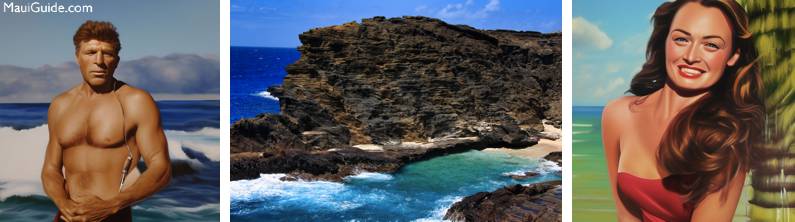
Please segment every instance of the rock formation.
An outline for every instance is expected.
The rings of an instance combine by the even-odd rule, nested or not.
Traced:
[[[537,183],[526,186],[518,185],[508,186],[497,190],[493,192],[480,192],[467,197],[451,206],[443,219],[454,221],[495,221],[508,222],[561,221],[561,181],[549,181],[551,182]]]
[[[281,114],[264,114],[234,123],[231,129],[232,179],[256,178],[259,173],[289,173],[332,180],[361,169],[391,172],[408,162],[445,154],[488,147],[526,147],[537,143],[542,127],[541,120],[549,120],[559,127],[561,111],[561,34],[499,30],[479,30],[463,25],[452,25],[436,19],[421,17],[384,18],[375,17],[336,26],[312,29],[300,35],[301,59],[287,67],[287,74],[281,86],[268,88],[271,95],[279,98]]]

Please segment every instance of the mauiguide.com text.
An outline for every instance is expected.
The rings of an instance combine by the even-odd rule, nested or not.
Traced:
[[[35,2],[23,4],[18,4],[14,2],[3,2],[3,12],[6,13],[93,13],[93,5],[64,5],[57,2],[43,4],[39,2]]]

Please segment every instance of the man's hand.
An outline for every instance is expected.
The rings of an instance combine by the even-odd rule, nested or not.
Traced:
[[[58,207],[61,213],[60,218],[64,220],[70,222],[69,218],[74,217],[74,213],[77,209],[77,204],[70,200],[66,200],[62,205]]]
[[[65,216],[65,220],[70,222],[75,221],[100,221],[118,212],[120,208],[118,204],[111,201],[102,200],[98,196],[91,195],[83,198],[79,198],[79,201],[73,202],[71,211],[68,215],[65,209],[61,209]]]

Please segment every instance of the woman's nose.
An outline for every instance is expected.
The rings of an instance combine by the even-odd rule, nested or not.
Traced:
[[[690,64],[695,63],[700,61],[700,55],[698,52],[697,48],[697,44],[691,44],[686,47],[688,47],[685,53],[684,58],[685,61]]]

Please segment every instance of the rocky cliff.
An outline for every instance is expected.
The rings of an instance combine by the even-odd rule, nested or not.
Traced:
[[[303,54],[297,62],[288,66],[283,85],[270,88],[269,92],[280,100],[280,115],[268,114],[236,122],[231,129],[232,179],[254,178],[260,173],[290,172],[315,175],[328,174],[343,175],[360,167],[382,171],[395,170],[406,162],[475,148],[496,147],[527,147],[537,142],[542,120],[548,120],[559,126],[561,109],[561,35],[499,30],[479,30],[463,25],[451,25],[437,19],[422,17],[383,18],[375,17],[341,25],[310,30],[298,36],[303,44],[297,49]]]

